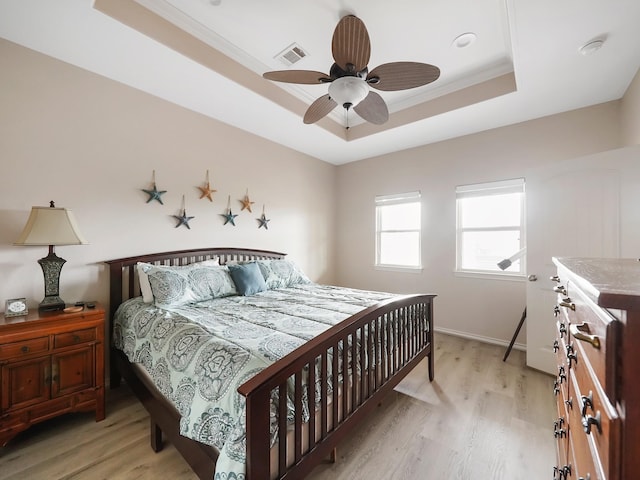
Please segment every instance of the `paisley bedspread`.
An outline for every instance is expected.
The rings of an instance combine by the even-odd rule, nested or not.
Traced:
[[[220,452],[216,467],[215,480],[245,480],[245,401],[236,389],[258,372],[325,330],[367,307],[389,298],[392,294],[313,284],[301,284],[294,287],[265,291],[249,296],[230,296],[163,310],[137,297],[124,302],[117,310],[114,329],[114,346],[124,352],[130,361],[142,364],[158,388],[176,407],[182,416],[180,428],[182,435],[217,448]]]

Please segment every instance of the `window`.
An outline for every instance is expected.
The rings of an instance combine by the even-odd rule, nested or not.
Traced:
[[[420,192],[411,192],[403,194],[380,196],[376,196],[375,202],[376,208],[376,266],[411,268],[421,268],[421,215]]]
[[[457,218],[457,271],[467,272],[490,273],[524,274],[525,270],[524,250],[525,245],[524,224],[524,178],[473,185],[460,186],[456,188]]]

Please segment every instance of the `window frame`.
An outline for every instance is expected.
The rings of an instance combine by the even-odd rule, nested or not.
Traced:
[[[422,271],[422,204],[420,191],[414,191],[397,194],[385,195],[377,195],[374,202],[375,208],[375,252],[374,267],[377,269],[389,270],[418,271]],[[417,233],[418,240],[417,251],[417,264],[413,265],[404,265],[385,263],[381,263],[381,250],[382,242],[381,238],[384,233]],[[412,204],[417,203],[419,208],[418,225],[417,229],[381,229],[381,207],[405,204]]]
[[[467,232],[518,231],[520,235],[519,246],[519,251],[506,253],[504,259],[509,258],[526,248],[526,191],[524,177],[512,179],[457,186],[455,191],[456,195],[456,259],[455,270],[456,274],[501,277],[516,277],[520,278],[526,276],[526,255],[522,255],[519,259],[519,271],[511,271],[501,270],[497,265],[494,270],[462,268],[463,234]],[[460,199],[474,197],[486,197],[494,195],[501,195],[510,193],[521,193],[520,202],[520,226],[508,225],[485,227],[466,227],[461,226],[462,215]]]

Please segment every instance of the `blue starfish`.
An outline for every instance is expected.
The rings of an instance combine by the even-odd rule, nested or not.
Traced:
[[[237,215],[232,214],[231,208],[230,210],[229,208],[228,213],[224,214],[219,214],[225,218],[224,226],[225,225],[228,223],[231,223],[234,227],[235,225],[235,218],[239,215],[235,214]]]
[[[270,220],[271,219],[267,219],[264,213],[261,216],[261,218],[257,219],[259,223],[259,227],[258,228],[264,227],[267,231],[268,229],[268,225],[267,225]]]
[[[150,196],[146,202],[147,203],[151,202],[153,200],[157,200],[160,204],[164,204],[161,198],[162,195],[166,193],[166,191],[158,191],[155,183],[153,184],[153,188],[152,190],[142,189],[142,190]]]
[[[182,225],[186,226],[189,230],[190,228],[188,222],[194,218],[196,217],[191,216],[187,216],[186,214],[186,210],[183,210],[182,215],[180,216],[174,215],[172,216],[178,220],[177,226],[176,224],[175,228],[177,228]]]

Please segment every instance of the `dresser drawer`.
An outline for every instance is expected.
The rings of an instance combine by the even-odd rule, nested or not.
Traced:
[[[49,336],[44,336],[27,340],[9,343],[0,344],[0,360],[14,359],[18,359],[22,357],[36,353],[40,353],[47,352],[49,348]]]
[[[618,473],[620,428],[620,419],[616,411],[597,385],[587,365],[579,362],[572,370],[574,394],[573,416],[579,419],[581,431],[578,431],[572,424],[571,429],[572,441],[578,437],[587,441],[594,457],[594,464],[600,467],[604,473],[604,478],[617,478]]]
[[[89,328],[87,329],[79,330],[71,332],[67,332],[54,335],[54,348],[60,348],[68,346],[91,342],[96,340],[96,328]]]
[[[611,402],[615,403],[617,395],[615,389],[616,376],[615,347],[617,343],[619,322],[614,318],[601,309],[595,310],[576,288],[569,284],[569,299],[568,306],[561,307],[569,320],[569,342],[573,349],[579,363],[588,363],[593,371],[597,380],[601,385]]]

